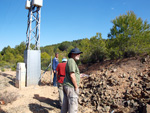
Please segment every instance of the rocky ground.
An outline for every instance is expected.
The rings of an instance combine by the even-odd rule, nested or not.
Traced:
[[[150,55],[142,55],[144,56],[128,58],[120,60],[106,61],[102,63],[98,63],[86,65],[79,66],[82,73],[89,75],[81,78],[80,90],[79,101],[79,113],[150,113],[150,105],[149,107],[150,101]],[[46,72],[43,77],[41,86],[32,86],[19,89],[15,87],[15,83],[16,73],[15,71],[7,71],[3,72],[0,72],[0,113],[60,113],[60,108],[58,98],[58,89],[50,85],[50,72]]]
[[[94,112],[99,113],[150,113],[150,106],[149,108],[150,100],[150,59],[149,55],[145,55],[141,57],[136,57],[130,58],[114,61],[106,61],[101,64],[97,63],[93,65],[89,66],[86,66],[84,69],[82,66],[83,73],[84,71],[91,76],[88,77],[84,77],[81,83],[80,88],[80,96],[79,101],[80,105],[91,108]]]

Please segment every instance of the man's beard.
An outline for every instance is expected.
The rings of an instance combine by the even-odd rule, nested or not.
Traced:
[[[75,58],[75,60],[79,60],[80,59],[77,55]]]

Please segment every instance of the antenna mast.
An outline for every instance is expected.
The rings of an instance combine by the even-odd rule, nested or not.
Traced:
[[[29,50],[40,50],[40,29],[41,13],[41,9],[43,2],[42,0],[27,0],[26,3],[26,9],[30,10],[28,12],[28,22],[26,34],[26,49]]]
[[[41,59],[40,42],[40,29],[41,13],[41,8],[43,4],[43,0],[27,0],[25,8],[28,9],[28,20],[27,24],[26,39],[26,50],[24,52],[24,61],[26,65],[26,86],[33,85],[37,85],[39,81],[39,79],[41,75]]]

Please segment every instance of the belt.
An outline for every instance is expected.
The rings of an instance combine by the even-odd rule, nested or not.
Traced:
[[[65,75],[58,75],[61,77],[65,77]]]

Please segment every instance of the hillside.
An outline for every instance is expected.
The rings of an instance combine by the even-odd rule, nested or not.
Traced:
[[[150,56],[146,54],[146,55],[118,60],[105,61],[101,63],[98,63],[86,65],[80,65],[80,71],[86,74],[90,77],[82,77],[80,86],[79,105],[79,113],[137,113],[149,113],[150,109],[150,78]],[[30,113],[59,113],[60,111],[59,103],[58,98],[58,92],[57,88],[50,85],[50,72],[46,72],[42,79],[42,86],[36,86],[26,87],[21,89],[15,88],[15,81],[16,71],[6,71],[4,72],[0,72],[0,99],[1,103],[0,107],[2,113],[25,113],[23,112]],[[1,102],[4,101],[4,104]]]

